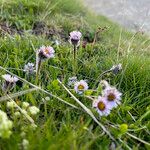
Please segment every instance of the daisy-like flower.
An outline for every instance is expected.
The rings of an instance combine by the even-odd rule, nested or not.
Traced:
[[[103,97],[99,96],[97,100],[93,101],[93,106],[99,114],[101,116],[108,116],[110,114],[111,108],[107,101],[105,97]]]
[[[27,63],[24,67],[24,72],[26,72],[28,74],[33,74],[34,72],[34,64],[32,63]]]
[[[41,48],[37,51],[38,55],[38,56],[40,59],[53,58],[54,56],[55,51],[54,51],[53,47],[49,46],[44,46],[40,47]]]
[[[102,95],[105,97],[112,108],[115,107],[117,107],[120,103],[122,93],[121,93],[114,87],[109,87],[105,88],[102,92]]]
[[[54,56],[55,52],[53,48],[54,47],[49,46],[42,46],[42,48],[41,46],[39,50],[37,50],[36,55],[36,75],[38,75],[40,70],[42,60],[49,59],[50,58],[54,58],[55,54]]]
[[[82,36],[81,32],[77,31],[73,31],[70,33],[70,37],[69,41],[72,45],[77,46],[81,45],[80,44],[80,40]]]
[[[8,74],[4,74],[6,75],[2,75],[2,78],[6,81],[4,82],[2,87],[3,91],[7,90],[11,90],[16,84],[16,83],[19,79],[16,77],[14,77]]]
[[[122,64],[117,64],[119,65],[115,65],[109,70],[112,71],[113,74],[118,74],[120,70],[121,72],[122,68]]]
[[[81,94],[88,89],[88,85],[85,80],[80,80],[80,81],[75,83],[74,88],[74,90],[77,92],[75,93]]]

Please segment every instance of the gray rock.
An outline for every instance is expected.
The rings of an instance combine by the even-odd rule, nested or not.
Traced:
[[[92,9],[95,12],[99,14],[101,14],[107,17],[125,27],[131,30],[138,31],[140,31],[139,30],[147,33],[148,31],[150,34],[150,0],[83,0],[85,1],[85,5]]]

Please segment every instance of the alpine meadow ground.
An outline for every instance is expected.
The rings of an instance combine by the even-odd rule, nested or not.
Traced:
[[[102,16],[97,16],[84,7],[81,1],[75,0],[1,0],[0,3],[0,82],[1,86],[0,91],[0,149],[4,150],[27,149],[35,149],[66,150],[71,149],[76,150],[119,149],[123,149],[146,150],[150,149],[150,48],[150,40],[148,36],[141,32],[132,33],[126,30]]]

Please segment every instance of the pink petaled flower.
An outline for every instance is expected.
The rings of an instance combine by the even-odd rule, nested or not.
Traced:
[[[121,97],[122,93],[121,93],[114,87],[108,87],[102,91],[102,94],[106,99],[112,108],[115,107],[119,106],[117,105],[120,104]]]
[[[43,46],[37,51],[38,53],[39,58],[44,59],[49,58],[53,58],[54,56],[55,51],[54,51],[53,47],[49,46]]]
[[[85,82],[87,81],[81,80],[80,81],[75,83],[74,88],[74,90],[77,92],[75,93],[81,94],[88,89],[88,84]]]
[[[79,46],[80,42],[80,40],[82,36],[81,32],[77,31],[72,31],[70,34],[70,39],[69,40],[72,45]]]
[[[16,77],[14,77],[8,74],[4,74],[6,75],[2,75],[2,76],[5,80],[6,81],[10,83],[16,83],[19,79]]]
[[[112,108],[111,107],[108,103],[105,97],[103,97],[99,96],[97,100],[93,101],[93,107],[96,109],[100,116],[108,116],[109,115]]]
[[[13,88],[15,88],[13,87],[17,84],[16,83],[19,79],[16,77],[14,77],[8,74],[4,74],[6,75],[2,75],[2,78],[6,79],[5,80],[5,81],[2,86],[2,90],[5,91],[11,90]]]

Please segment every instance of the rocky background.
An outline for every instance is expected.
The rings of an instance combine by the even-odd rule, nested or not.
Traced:
[[[139,30],[147,33],[148,31],[150,34],[150,0],[84,0],[86,5],[97,13],[106,16],[115,22],[117,22],[125,27],[135,31],[139,31]]]

